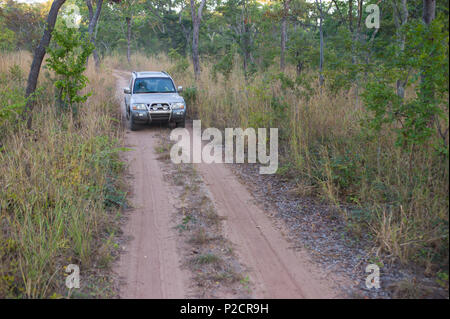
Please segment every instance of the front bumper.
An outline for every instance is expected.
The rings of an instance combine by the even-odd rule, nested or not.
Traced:
[[[137,110],[133,110],[131,113],[131,117],[134,122],[143,124],[147,123],[158,122],[182,122],[185,118],[185,109],[179,109],[181,110],[175,109],[177,110],[159,111]]]

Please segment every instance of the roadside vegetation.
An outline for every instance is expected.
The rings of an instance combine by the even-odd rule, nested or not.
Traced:
[[[118,118],[118,105],[114,98],[115,80],[104,70],[98,71],[91,66],[85,73],[90,82],[84,93],[92,93],[85,103],[77,104],[77,108],[64,104],[60,105],[53,80],[54,74],[48,70],[41,78],[37,100],[33,115],[33,130],[28,130],[23,119],[25,75],[30,66],[31,57],[29,52],[21,52],[0,55],[0,118],[1,122],[0,141],[0,298],[16,298],[105,297],[111,294],[111,278],[105,275],[105,270],[115,254],[115,239],[118,229],[119,208],[124,200],[119,185],[122,164],[118,158],[120,148],[121,128]],[[80,267],[82,289],[74,293],[65,287],[65,266],[75,264]]]

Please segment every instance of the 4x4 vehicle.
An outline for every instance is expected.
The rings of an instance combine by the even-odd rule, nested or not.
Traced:
[[[176,89],[173,79],[165,72],[145,71],[147,72],[133,72],[130,81],[129,86],[124,88],[125,98],[125,105],[127,120],[129,120],[130,130],[137,130],[137,124],[146,124],[156,122],[165,122],[172,126],[181,127],[185,127],[186,107],[184,99],[179,94],[182,90],[181,86]]]

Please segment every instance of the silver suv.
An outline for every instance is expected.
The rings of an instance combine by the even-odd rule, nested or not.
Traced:
[[[179,94],[182,90],[181,86],[176,89],[173,79],[164,71],[157,72],[151,71],[146,72],[133,72],[130,81],[129,86],[124,88],[125,98],[125,105],[127,120],[129,120],[130,130],[137,130],[137,124],[146,124],[156,122],[165,122],[174,127],[185,127],[186,107],[184,99]]]

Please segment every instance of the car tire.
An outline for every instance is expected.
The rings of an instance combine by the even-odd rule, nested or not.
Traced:
[[[129,123],[129,127],[131,131],[136,131],[137,129],[137,124],[132,120],[134,119],[130,118]]]
[[[176,123],[174,122],[169,122],[169,124],[168,124],[170,129],[174,129],[176,127]]]
[[[176,127],[183,128],[185,128],[185,120],[184,120],[180,122],[178,122],[176,123]]]

